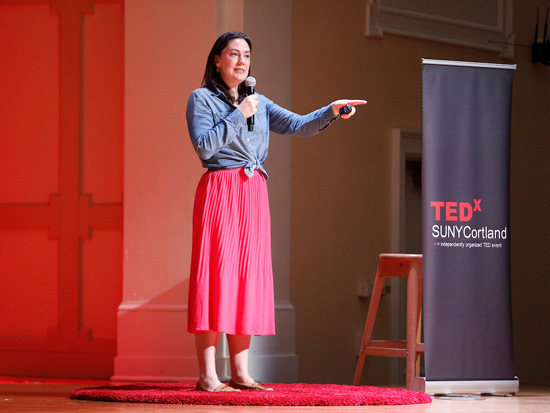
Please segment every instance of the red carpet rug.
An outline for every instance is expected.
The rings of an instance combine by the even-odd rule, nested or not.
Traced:
[[[75,390],[71,396],[72,399],[117,402],[182,404],[191,405],[221,405],[244,406],[356,406],[379,405],[405,405],[431,403],[431,397],[424,393],[400,389],[363,386],[325,385],[296,383],[292,384],[265,384],[275,390],[271,392],[253,391],[211,393],[194,391],[195,383],[189,382],[180,383],[144,383],[128,385],[96,387]]]

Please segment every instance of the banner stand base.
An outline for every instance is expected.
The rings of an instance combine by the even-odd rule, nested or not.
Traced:
[[[503,380],[461,381],[429,381],[422,377],[415,377],[414,382],[415,390],[424,392],[431,395],[450,394],[485,394],[500,395],[517,394],[519,391],[519,378],[517,377],[513,380]]]

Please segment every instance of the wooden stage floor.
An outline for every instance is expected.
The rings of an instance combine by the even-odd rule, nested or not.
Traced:
[[[104,381],[81,380],[0,378],[0,412],[147,412],[151,411],[166,412],[221,412],[228,413],[239,412],[269,413],[280,412],[289,413],[319,411],[328,413],[341,412],[368,412],[372,411],[397,412],[427,412],[448,413],[471,412],[481,413],[486,412],[512,413],[517,412],[550,412],[550,387],[520,385],[520,392],[514,396],[482,396],[481,399],[473,397],[447,398],[436,397],[431,404],[407,406],[324,407],[240,407],[218,406],[194,406],[96,402],[73,400],[68,398],[73,390],[79,388],[112,384]]]

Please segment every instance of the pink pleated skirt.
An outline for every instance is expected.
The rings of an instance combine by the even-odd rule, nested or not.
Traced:
[[[256,170],[252,178],[247,178],[243,168],[205,172],[201,179],[196,192],[193,216],[193,240],[188,305],[188,332],[199,333],[212,330],[229,334],[258,335],[275,335],[273,281],[271,251],[270,215],[267,188],[265,177]]]

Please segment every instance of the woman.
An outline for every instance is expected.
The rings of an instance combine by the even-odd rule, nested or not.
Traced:
[[[248,353],[251,335],[271,335],[275,333],[270,234],[270,219],[264,163],[268,150],[270,132],[306,136],[316,134],[340,116],[338,111],[348,104],[352,111],[341,118],[350,118],[355,112],[354,105],[367,103],[361,100],[340,100],[305,116],[297,115],[278,106],[264,96],[256,94],[246,96],[244,82],[250,71],[251,41],[244,33],[228,32],[217,39],[208,57],[202,86],[190,95],[186,114],[190,136],[195,149],[207,171],[200,180],[196,195],[193,216],[193,245],[189,292],[188,331],[194,333],[200,373],[196,390],[213,391],[268,390],[250,377],[248,370]],[[230,355],[231,379],[228,385],[221,384],[215,369],[215,353],[221,331],[226,333]],[[246,120],[255,115],[253,132],[248,130]]]

